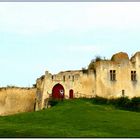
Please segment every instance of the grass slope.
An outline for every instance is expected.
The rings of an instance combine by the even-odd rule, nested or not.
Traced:
[[[49,109],[44,110],[36,112],[26,113],[19,114],[11,116],[0,117],[0,137],[140,137],[140,113],[127,111],[116,109],[111,106],[107,105],[98,105],[90,103],[88,100],[80,99],[64,101]]]

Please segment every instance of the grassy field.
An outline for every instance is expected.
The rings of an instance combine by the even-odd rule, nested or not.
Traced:
[[[73,100],[64,101],[49,109],[44,110],[36,112],[26,113],[19,114],[10,116],[0,117],[0,137],[140,137],[140,113],[116,109],[109,105],[100,105],[92,104],[90,101],[82,99],[77,99]]]

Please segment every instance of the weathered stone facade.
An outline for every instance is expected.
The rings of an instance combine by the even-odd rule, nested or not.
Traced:
[[[104,60],[96,61],[89,65],[93,67],[86,70],[82,70],[70,71],[61,72],[55,75],[53,75],[47,71],[46,70],[45,75],[37,79],[36,84],[37,89],[36,96],[36,110],[44,109],[47,105],[47,101],[50,96],[51,96],[53,87],[57,84],[61,84],[64,88],[65,92],[65,98],[68,99],[69,97],[69,93],[71,89],[73,90],[75,98],[84,97],[90,98],[95,96],[99,96],[109,98],[114,98],[122,96],[127,96],[131,98],[135,96],[140,96],[140,52],[137,52],[130,60],[126,53],[121,52],[112,56],[111,60]]]
[[[36,88],[28,88],[12,87],[4,87],[6,88],[2,87],[4,88],[0,88],[0,115],[7,115],[19,113],[24,112],[30,112],[35,110],[35,101],[36,95],[35,97],[36,93],[35,95],[36,91]]]

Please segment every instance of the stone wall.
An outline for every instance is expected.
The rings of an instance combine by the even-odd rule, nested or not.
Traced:
[[[8,88],[0,88],[0,115],[6,115],[13,114],[21,112],[25,112],[34,111],[35,101],[36,95],[35,97],[36,93],[36,89],[34,88],[22,88],[10,87]]]
[[[140,69],[139,64],[140,64],[138,60],[139,60],[140,56],[138,55],[139,53],[133,57],[136,60],[134,64],[131,59],[129,62],[129,58],[125,56],[127,55],[124,53],[119,53],[115,55],[114,55],[112,61],[108,60],[109,61],[101,61],[97,62],[96,69],[97,73],[96,82],[96,93],[99,97],[100,96],[108,98],[114,98],[123,96],[123,92],[124,94],[124,95],[129,97],[130,98],[137,96],[140,96]],[[115,81],[111,81],[110,78],[110,70],[115,70],[116,72],[116,79]],[[136,81],[132,81],[131,78],[131,71],[136,71]],[[122,58],[122,62],[121,60]]]
[[[60,84],[64,87],[65,93],[65,98],[68,99],[69,97],[69,92],[72,88],[73,89],[75,98],[83,97],[90,98],[95,96],[99,96],[107,98],[114,98],[123,96],[127,96],[130,98],[137,96],[140,96],[140,52],[137,52],[130,60],[127,54],[123,52],[119,52],[121,53],[114,54],[110,60],[106,60],[94,61],[89,65],[90,68],[86,71],[81,70],[69,71],[60,72],[60,73],[53,75],[47,71],[46,70],[45,75],[44,75],[37,79],[37,103],[36,110],[42,109],[45,107],[46,103],[45,103],[52,93],[52,90],[55,85],[59,83]],[[116,79],[111,81],[110,76],[110,70],[115,71]],[[135,71],[136,73],[136,80],[133,81],[131,78],[131,71]]]
[[[83,73],[82,70],[79,70],[75,71],[69,71],[61,72],[55,75],[53,75],[47,71],[44,73],[46,74],[37,79],[37,99],[36,110],[43,109],[45,106],[45,102],[52,94],[52,90],[55,85],[59,83],[60,84],[64,87],[65,93],[65,99],[69,99],[69,94],[71,89],[73,90],[75,99],[76,98],[83,97],[92,98],[95,94],[95,75],[93,71],[87,73]]]

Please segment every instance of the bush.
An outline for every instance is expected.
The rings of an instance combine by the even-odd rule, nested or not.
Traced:
[[[103,59],[99,56],[96,56],[95,61],[96,62],[101,61]]]
[[[97,62],[103,60],[100,56],[96,56],[95,59],[92,59],[88,67],[88,69],[93,69],[94,71],[95,67],[95,62]]]
[[[92,103],[101,104],[109,104],[113,105],[118,108],[123,109],[134,111],[140,111],[140,97],[135,97],[131,99],[130,99],[127,97],[121,97],[114,99],[109,99],[97,96],[92,99]]]
[[[108,100],[108,99],[102,97],[96,96],[97,97],[93,98],[93,103],[103,104],[107,104]]]
[[[129,97],[121,97],[116,99],[115,98],[115,103],[114,104],[119,107],[127,107],[127,103],[128,105],[130,101],[128,98]]]
[[[131,102],[130,107],[134,109],[135,110],[139,110],[140,112],[140,97],[135,97],[131,99]]]
[[[139,106],[140,104],[140,97],[135,97],[131,99],[131,101],[134,107],[135,106]]]
[[[53,106],[57,105],[59,101],[54,99],[52,99],[48,101],[48,105]]]
[[[84,74],[88,74],[88,69],[84,68],[82,68],[83,75]]]

